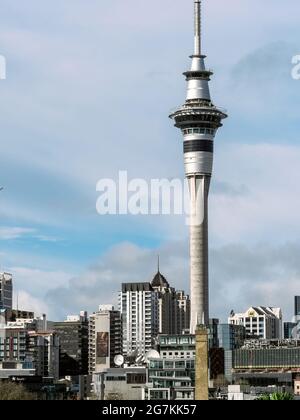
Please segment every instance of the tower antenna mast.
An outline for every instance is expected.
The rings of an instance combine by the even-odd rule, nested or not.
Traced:
[[[202,48],[202,44],[201,35],[202,37],[201,28],[201,0],[195,0],[194,6],[195,8],[195,17],[194,15],[195,21],[195,32],[194,37],[195,35],[194,55],[197,56],[201,56]]]

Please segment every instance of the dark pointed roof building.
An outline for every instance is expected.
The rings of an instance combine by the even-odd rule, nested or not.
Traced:
[[[168,282],[164,276],[158,271],[156,275],[154,277],[151,283],[151,286],[154,288],[170,288],[170,286]]]

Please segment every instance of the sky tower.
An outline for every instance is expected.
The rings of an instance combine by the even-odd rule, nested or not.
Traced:
[[[222,120],[228,116],[213,104],[210,96],[209,85],[210,78],[213,73],[205,68],[205,60],[206,56],[202,54],[201,37],[201,0],[195,0],[195,30],[194,53],[191,57],[192,61],[191,70],[184,73],[187,81],[187,96],[185,104],[170,116],[175,122],[175,126],[181,130],[183,135],[185,175],[188,181],[190,194],[190,270],[191,304],[191,333],[194,334],[197,325],[209,325],[209,274],[208,249],[208,197],[213,165],[214,139],[218,129],[222,124]]]

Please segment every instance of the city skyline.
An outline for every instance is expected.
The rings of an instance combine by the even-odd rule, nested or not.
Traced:
[[[156,254],[162,255],[162,271],[173,286],[188,291],[188,237],[182,217],[99,217],[95,209],[97,180],[102,177],[116,178],[118,169],[129,169],[131,177],[183,177],[180,144],[167,118],[168,111],[181,102],[184,89],[181,73],[187,66],[186,52],[191,50],[192,6],[180,1],[152,2],[145,17],[144,9],[137,1],[131,0],[126,6],[117,0],[114,4],[83,6],[81,2],[65,2],[57,8],[50,4],[41,6],[30,0],[16,10],[14,1],[3,1],[3,14],[0,20],[0,51],[7,59],[7,80],[0,81],[3,149],[0,206],[1,270],[13,273],[21,307],[60,316],[86,308],[91,311],[101,303],[110,302],[123,281],[149,281],[154,273]],[[281,306],[286,320],[292,317],[290,297],[299,294],[300,264],[297,257],[300,251],[299,236],[297,184],[300,150],[297,142],[297,110],[300,82],[292,79],[292,57],[299,53],[294,34],[299,31],[296,17],[300,6],[289,0],[289,9],[270,1],[239,2],[231,0],[224,5],[216,1],[205,3],[206,11],[204,45],[208,55],[207,65],[216,71],[212,88],[214,101],[229,110],[230,116],[219,142],[211,198],[211,276],[216,298],[212,302],[211,315],[225,319],[231,309],[238,311],[253,304]],[[118,65],[122,61],[123,81],[118,81]],[[281,119],[288,102],[292,111]],[[115,155],[111,143],[115,141],[119,153]],[[132,118],[129,102],[138,115]],[[122,136],[115,132],[115,124],[121,128]],[[113,106],[117,122],[109,114]],[[282,161],[289,161],[288,167],[282,167]],[[34,7],[37,17],[30,19]]]

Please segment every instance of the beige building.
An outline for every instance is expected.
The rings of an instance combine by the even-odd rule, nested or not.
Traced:
[[[112,305],[103,305],[99,307],[99,311],[90,316],[89,325],[89,373],[92,374],[101,372],[113,366],[114,357],[122,352],[121,341],[121,319],[120,312],[115,310]]]
[[[294,393],[296,396],[300,396],[300,377],[297,377],[294,381]]]

